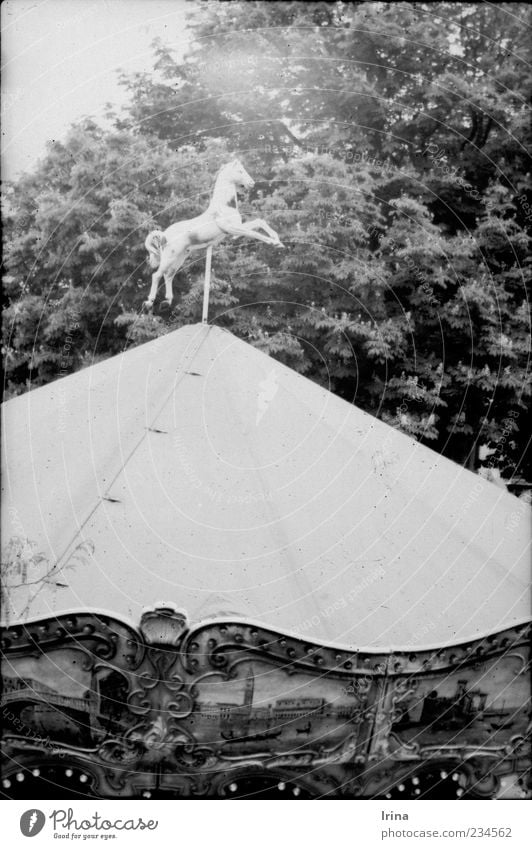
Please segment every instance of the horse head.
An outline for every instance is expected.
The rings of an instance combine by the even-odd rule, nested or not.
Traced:
[[[254,186],[255,182],[251,176],[247,172],[240,161],[236,158],[226,166],[226,174],[236,186],[240,186],[247,189]]]

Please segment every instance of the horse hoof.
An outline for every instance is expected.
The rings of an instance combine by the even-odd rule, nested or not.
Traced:
[[[142,305],[142,308],[143,312],[147,313],[151,313],[153,309],[153,302],[148,301],[144,301]]]
[[[166,299],[161,302],[160,307],[160,312],[164,314],[166,314],[170,312],[171,308],[171,301],[167,299]]]

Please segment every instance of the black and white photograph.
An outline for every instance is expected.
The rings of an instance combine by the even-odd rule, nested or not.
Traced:
[[[191,802],[228,801],[345,801],[346,823],[369,816],[364,846],[431,846],[451,841],[519,848],[527,844],[519,819],[532,795],[530,670],[532,466],[530,453],[531,339],[531,174],[532,14],[527,3],[451,2],[274,2],[255,0],[6,0],[2,5],[3,402],[2,407],[2,796],[15,847],[35,841],[122,839],[122,846],[173,845],[171,820]],[[261,845],[276,817],[260,806],[237,838]],[[352,845],[331,823],[328,842]],[[317,847],[317,833],[296,840],[303,847]],[[423,813],[446,811],[440,823]]]

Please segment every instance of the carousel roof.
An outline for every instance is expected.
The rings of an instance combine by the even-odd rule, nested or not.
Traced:
[[[5,575],[9,597],[3,612],[11,624],[81,610],[105,612],[137,625],[143,608],[164,600],[185,610],[192,625],[214,617],[243,619],[315,641],[351,648],[443,646],[501,630],[529,619],[529,516],[526,504],[346,402],[216,326],[191,325],[4,403],[4,544],[8,548]]]

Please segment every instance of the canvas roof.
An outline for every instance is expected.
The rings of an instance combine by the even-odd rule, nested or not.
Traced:
[[[3,404],[3,541],[12,546],[7,574],[10,599],[3,612],[10,621],[34,619],[77,610],[106,611],[137,625],[142,609],[163,600],[186,610],[192,624],[219,617],[241,618],[317,641],[353,649],[444,645],[495,631],[529,619],[530,509],[521,501],[337,397],[218,327],[190,325]]]

